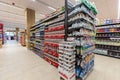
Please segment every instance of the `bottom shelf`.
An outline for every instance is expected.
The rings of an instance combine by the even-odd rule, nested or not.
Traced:
[[[99,55],[102,55],[115,58],[119,58],[120,60],[120,51],[112,50],[108,49],[104,49],[96,48],[93,52]]]
[[[46,56],[44,56],[44,59],[52,65],[56,67],[57,69],[59,65],[56,61],[54,61]]]
[[[85,76],[81,79],[75,79],[78,80],[86,80],[86,79],[90,74],[93,70],[93,68],[91,68]]]
[[[76,79],[79,80],[85,80],[92,70],[93,70],[94,66],[94,59],[91,59],[89,63],[87,64],[86,65],[84,69],[80,68],[82,67],[77,66],[76,69]]]
[[[41,52],[35,49],[31,49],[32,53],[33,52],[42,58],[44,58],[43,52]]]
[[[109,57],[114,58],[120,59],[120,57],[116,56],[112,56],[104,54],[96,53],[94,54],[105,56]]]

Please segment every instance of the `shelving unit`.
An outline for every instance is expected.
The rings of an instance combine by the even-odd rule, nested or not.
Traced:
[[[1,49],[4,42],[3,29],[3,25],[4,24],[0,23],[0,47]]]
[[[67,0],[65,0],[65,11],[60,11],[60,12],[42,20],[37,24],[31,27],[31,36],[30,40],[31,48],[34,52],[39,53],[39,51],[43,51],[40,53],[43,54],[43,58],[48,62],[54,66],[58,68],[60,76],[61,79],[66,80],[73,80],[78,79],[83,80],[86,78],[93,68],[94,64],[94,55],[93,51],[95,47],[95,37],[94,39],[95,33],[95,17],[97,13],[96,8],[89,2],[83,2],[86,0],[81,0],[83,1],[81,4],[77,5],[74,7],[68,8],[68,4]],[[40,31],[44,32],[44,36],[40,34],[39,36]],[[37,47],[36,45],[41,45]],[[77,9],[77,13],[76,11]],[[43,27],[44,25],[44,29]]]
[[[35,27],[31,27],[30,31],[31,30],[30,36],[30,40],[31,50],[37,54],[41,57],[44,58],[44,54],[43,56],[44,50],[44,31],[45,25],[44,24],[41,24],[37,25],[33,26]]]
[[[45,37],[44,44],[45,45],[44,52],[44,57],[46,61],[47,61],[56,67],[60,66],[59,65],[58,62],[59,52],[58,54],[59,47],[59,43],[62,41],[64,41],[65,32],[64,27],[64,21],[65,17],[63,16],[65,16],[63,12],[61,12],[57,14],[60,14],[56,16],[59,16],[57,17],[52,18],[52,20],[49,20],[49,21],[44,24],[46,24],[45,33],[44,39]]]
[[[59,48],[59,68],[58,69],[61,80],[75,80],[76,79],[75,76],[76,78],[75,73],[75,43],[74,42],[64,41],[65,42],[61,42]]]
[[[53,66],[58,67],[58,55],[59,57],[58,50],[57,52],[59,46],[59,42],[60,40],[64,40],[64,18],[65,20],[64,15],[64,8],[63,8],[59,10],[58,11],[53,13],[48,17],[42,20],[37,24],[31,27],[30,32],[31,30],[31,37],[29,43],[30,41],[31,46],[31,50],[38,54],[48,62],[53,65]]]
[[[119,52],[120,48],[120,23],[111,23],[113,24],[108,24],[100,25],[96,26],[97,30],[96,31],[96,50],[94,51],[97,55],[98,54],[104,55],[117,58],[120,58],[120,50]]]
[[[76,72],[76,79],[79,80],[85,80],[85,79],[89,74],[92,70],[94,65],[94,54],[93,52],[95,48],[95,37],[94,39],[95,35],[95,17],[97,13],[95,11],[96,10],[94,7],[94,10],[92,8],[88,7],[88,4],[87,3],[83,1],[82,3],[77,5],[71,9],[67,11],[69,12],[68,17],[68,29],[67,34],[68,32],[67,37],[68,35],[67,39],[68,41],[72,41],[76,43],[76,49],[75,47],[76,55],[76,62],[75,66]]]

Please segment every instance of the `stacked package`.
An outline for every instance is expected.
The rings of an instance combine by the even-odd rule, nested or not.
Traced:
[[[64,34],[65,36],[64,32],[65,34],[64,25],[64,13],[63,13],[59,15],[57,15],[59,16],[54,19],[47,22],[46,23],[45,33],[44,38],[45,39],[44,42],[45,47],[44,50],[44,59],[51,64],[56,67],[58,67],[59,66],[58,61],[59,53],[58,55],[58,50],[60,41],[64,41]]]
[[[62,42],[59,47],[59,69],[58,67],[60,77],[62,78],[60,79],[67,80],[75,80],[75,44],[72,42]]]
[[[95,17],[97,13],[96,11],[98,10],[94,10],[97,8],[93,8],[94,6],[88,4],[90,3],[85,3],[88,1],[86,0],[82,0],[82,2],[78,5],[69,10],[68,19],[68,39],[71,38],[73,38],[73,40],[76,44],[76,49],[75,47],[76,53],[76,62],[75,66],[76,72],[76,79],[83,80],[86,78],[89,73],[93,69],[94,63],[94,54],[93,52],[95,48],[95,20],[96,22]]]

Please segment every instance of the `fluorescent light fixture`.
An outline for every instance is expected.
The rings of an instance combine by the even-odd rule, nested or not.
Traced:
[[[120,0],[119,0],[118,5],[118,19],[120,19]]]
[[[48,6],[48,8],[54,11],[56,11],[56,9],[50,6]]]
[[[21,8],[8,4],[9,3],[0,2],[0,5],[6,6],[11,8],[15,8],[20,10],[24,10],[25,9]]]
[[[37,0],[32,0],[34,2]]]

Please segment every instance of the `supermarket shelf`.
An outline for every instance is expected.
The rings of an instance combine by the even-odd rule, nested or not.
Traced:
[[[40,39],[36,38],[35,37],[35,41],[41,41],[39,40],[43,41],[45,39],[43,38],[38,38]]]
[[[116,31],[118,32],[96,32],[96,34],[101,34],[105,33],[107,34],[110,33],[108,34],[113,33],[120,33],[120,31]]]
[[[104,50],[109,51],[120,52],[120,50],[116,50],[106,49],[101,48],[97,48],[95,49]]]
[[[90,75],[90,74],[93,70],[93,68],[91,68],[87,74],[81,79],[84,80]]]
[[[97,53],[94,54],[105,56],[113,58],[120,59],[120,57],[117,57],[108,55]]]
[[[111,24],[106,24],[100,25],[96,25],[96,27],[107,26],[118,25],[120,24],[120,23],[113,23]]]
[[[63,19],[61,20],[60,20],[50,23],[44,26],[47,26],[52,25],[57,23],[62,22],[65,20]]]
[[[86,79],[93,70],[93,68],[91,68],[87,74],[81,79],[78,78],[78,79],[75,80],[86,80]]]
[[[97,36],[94,38],[120,38],[120,37],[116,36]]]
[[[34,50],[38,52],[42,51],[44,51],[37,48],[33,47],[32,48],[31,50]]]
[[[33,43],[38,45],[44,47],[44,45],[40,43]]]
[[[44,58],[43,53],[42,53],[39,51],[32,49],[31,51],[33,52],[42,58]]]
[[[91,21],[84,18],[77,18],[79,19],[75,19],[74,21],[70,21],[69,20],[68,25],[70,25],[76,22],[83,20],[90,23],[94,26],[96,24]]]
[[[45,26],[46,25],[42,25],[38,24],[41,26],[36,25],[36,26],[31,27],[30,31],[35,31],[35,30],[40,28],[41,27]]]
[[[96,42],[96,45],[102,45],[113,46],[120,47],[120,45],[116,45],[104,44],[97,44]]]
[[[52,65],[56,67],[57,69],[59,65],[58,62],[57,62],[49,57],[45,55],[44,54],[44,59]],[[53,63],[54,61],[54,65]],[[57,65],[56,66],[56,64],[57,64]]]
[[[81,28],[88,29],[86,30],[94,31],[94,30],[87,27],[81,26],[81,27],[68,29],[68,32],[73,32],[71,31],[79,30]]]
[[[73,36],[69,36],[68,34],[68,37],[94,37],[94,35],[85,35]]]
[[[34,28],[30,29],[30,31],[35,31],[36,29],[37,28]]]
[[[82,54],[82,58],[85,58],[89,53],[89,55],[95,52],[92,52],[95,50],[92,50],[87,52],[83,55]]]
[[[89,13],[84,10],[80,10],[82,11],[79,11],[71,15],[68,15],[69,18],[73,17],[74,15],[78,15],[77,14],[82,12],[88,15],[92,18],[94,19],[96,18]]]
[[[77,5],[76,5],[72,8],[69,10],[72,11],[77,7],[79,7],[83,5],[87,7],[87,8],[91,10],[85,3],[81,3]]]
[[[32,45],[32,49],[33,48],[40,51],[45,51],[40,49],[41,48],[33,47]]]
[[[50,21],[51,20],[55,18],[56,18],[66,12],[64,11],[61,12],[51,17],[49,17],[46,19],[42,21],[41,22],[41,23]]]
[[[58,58],[52,55],[50,55],[50,54],[45,52],[44,54],[57,60]]]

